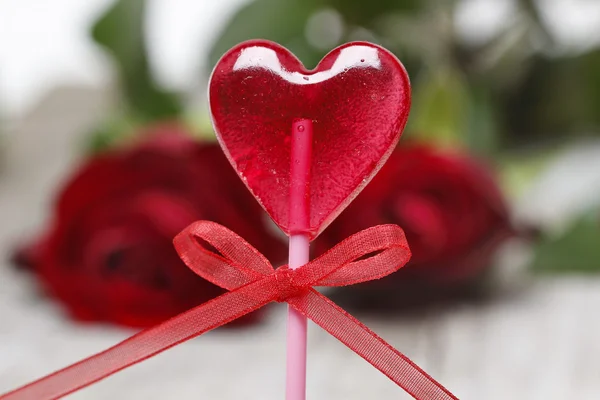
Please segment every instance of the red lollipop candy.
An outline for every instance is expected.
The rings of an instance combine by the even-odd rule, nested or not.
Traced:
[[[200,276],[227,289],[227,293],[154,327],[141,332],[115,346],[0,397],[4,399],[57,398],[73,392],[185,341],[209,331],[274,301],[289,304],[286,388],[286,400],[304,400],[306,392],[306,323],[308,317],[374,366],[418,400],[457,398],[416,365],[357,320],[317,291],[312,286],[344,286],[381,278],[401,268],[408,260],[410,253],[402,230],[398,226],[382,225],[368,229],[350,237],[313,262],[309,262],[309,244],[350,202],[378,171],[395,147],[407,119],[410,106],[410,88],[407,74],[399,61],[384,48],[360,42],[346,44],[330,52],[313,71],[309,71],[288,51],[277,44],[265,41],[250,41],[237,46],[225,54],[215,68],[209,86],[210,108],[218,137],[232,165],[253,194],[284,232],[290,235],[289,265],[275,269],[257,250],[225,227],[206,221],[197,221],[174,238],[176,249],[186,264]],[[199,239],[218,249],[218,255],[204,247]]]
[[[366,185],[385,162],[397,143],[408,118],[410,106],[410,84],[406,71],[395,56],[381,47],[365,42],[355,42],[342,45],[329,53],[314,70],[308,71],[295,56],[279,45],[268,41],[256,40],[243,43],[233,48],[224,55],[214,69],[209,88],[210,110],[219,141],[234,168],[258,201],[286,234],[307,233],[312,240],[338,215]],[[308,194],[309,209],[308,228],[296,227],[290,219],[290,173],[291,127],[299,118],[312,121],[313,135]]]

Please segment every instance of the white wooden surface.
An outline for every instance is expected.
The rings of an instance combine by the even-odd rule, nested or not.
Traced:
[[[490,400],[523,399],[557,400],[568,399],[600,399],[600,278],[570,278],[540,280],[518,293],[485,305],[460,305],[423,315],[391,319],[363,318],[365,323],[441,381],[462,399]],[[83,133],[106,109],[107,100],[81,90],[69,90],[61,93],[12,132],[6,143],[0,175],[0,383],[0,393],[103,349],[127,337],[133,332],[111,327],[77,325],[66,320],[57,306],[37,297],[34,286],[25,277],[10,270],[6,258],[12,245],[44,224],[53,189],[72,165]],[[283,399],[284,361],[284,307],[276,305],[265,324],[245,330],[217,331],[179,346],[74,395],[73,399],[265,399]],[[308,388],[308,399],[405,399],[407,395],[361,359],[315,326],[310,329]]]

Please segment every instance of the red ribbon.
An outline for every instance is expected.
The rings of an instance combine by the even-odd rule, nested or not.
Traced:
[[[381,225],[367,229],[348,238],[320,257],[295,270],[283,266],[275,270],[264,256],[240,237],[221,225],[206,221],[199,221],[188,227],[173,240],[180,256],[189,268],[205,279],[230,291],[159,325],[139,333],[113,347],[2,396],[2,400],[33,399],[37,400],[54,399],[67,395],[174,346],[223,325],[274,301],[287,303],[342,342],[418,400],[458,399],[410,360],[357,320],[313,288],[313,286],[344,286],[381,278],[398,270],[410,259],[410,252],[403,231],[396,225]],[[217,254],[205,248],[198,239],[202,239],[217,250]]]

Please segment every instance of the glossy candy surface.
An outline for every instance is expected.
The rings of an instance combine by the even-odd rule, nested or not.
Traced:
[[[229,160],[246,185],[269,214],[285,233],[289,234],[290,150],[292,123],[299,118],[313,120],[313,140],[309,191],[310,213],[308,234],[313,239],[346,207],[382,166],[397,143],[407,120],[410,107],[410,86],[407,74],[401,63],[388,51],[378,46],[364,42],[349,43],[336,48],[325,57],[314,70],[309,71],[286,49],[272,42],[255,40],[243,43],[233,48],[224,55],[214,69],[209,86],[209,97],[212,119],[219,140]]]

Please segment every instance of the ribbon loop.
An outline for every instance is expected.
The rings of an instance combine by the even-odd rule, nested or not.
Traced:
[[[235,233],[221,225],[210,221],[198,221],[191,224],[174,238],[174,246],[180,257],[188,267],[201,277],[216,285],[228,290],[234,290],[242,286],[273,273],[273,268],[267,259],[246,241]],[[214,253],[201,244],[198,239],[203,240],[217,250],[221,255]]]
[[[404,233],[399,226],[390,224],[368,228],[349,237],[335,246],[327,252],[299,269],[295,280],[300,284],[314,286],[345,286],[382,278],[398,270],[407,263],[411,255]]]

